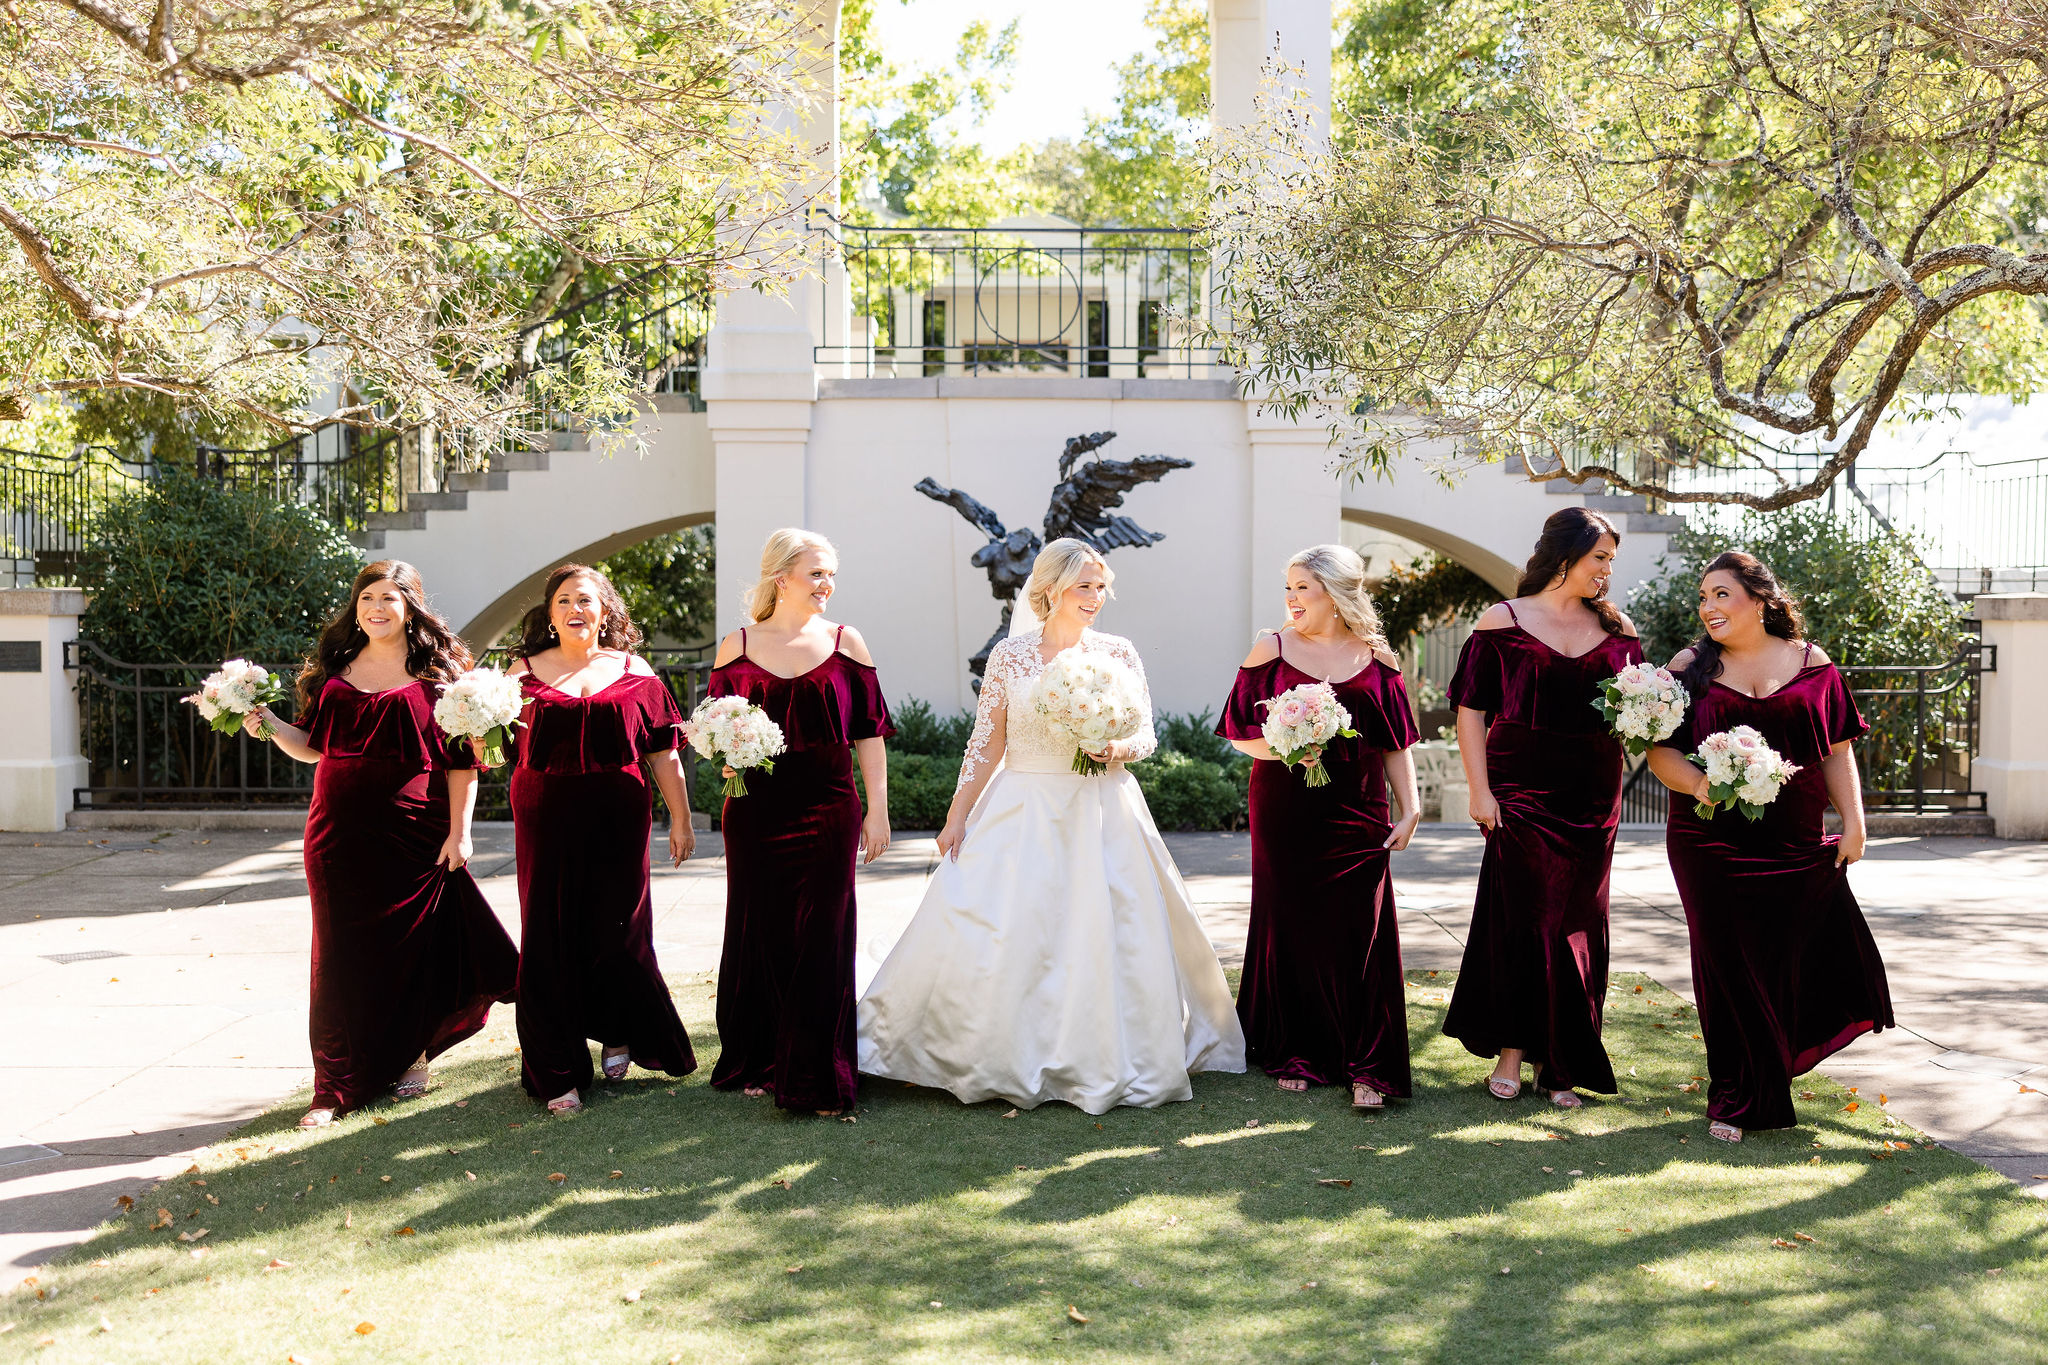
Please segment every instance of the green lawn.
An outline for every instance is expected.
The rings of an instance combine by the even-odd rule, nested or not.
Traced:
[[[709,1088],[711,987],[700,978],[676,986],[705,1067],[681,1085],[648,1078],[610,1088],[580,1117],[547,1120],[515,1087],[509,1012],[448,1062],[427,1101],[367,1112],[314,1135],[293,1126],[304,1097],[263,1117],[0,1308],[0,1358],[96,1361],[554,1361],[1132,1359],[1405,1361],[2015,1361],[2048,1359],[2048,1206],[1889,1120],[1879,1101],[1810,1076],[1801,1128],[1726,1147],[1706,1139],[1701,1094],[1682,1089],[1704,1066],[1692,1011],[1640,976],[1617,980],[1608,1035],[1626,1093],[1573,1114],[1484,1095],[1484,1066],[1438,1033],[1451,976],[1416,973],[1409,983],[1418,1098],[1374,1119],[1352,1113],[1341,1090],[1286,1096],[1265,1077],[1197,1077],[1195,1102],[1092,1118],[1060,1105],[1007,1118],[1001,1103],[964,1108],[946,1095],[870,1082],[855,1123],[796,1117]]]

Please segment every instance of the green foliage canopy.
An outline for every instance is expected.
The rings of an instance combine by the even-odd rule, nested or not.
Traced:
[[[2048,255],[2038,235],[2039,147],[2048,106],[2048,16],[2037,3],[1974,7],[1952,0],[1851,0],[1818,9],[1734,0],[1683,0],[1653,8],[1610,0],[1555,0],[1524,7],[1464,0],[1433,16],[1391,1],[1366,5],[1357,76],[1395,99],[1356,108],[1335,146],[1318,142],[1281,95],[1249,130],[1220,142],[1213,162],[1222,191],[1211,217],[1230,314],[1218,337],[1228,356],[1294,412],[1324,411],[1359,466],[1383,469],[1414,441],[1448,442],[1457,452],[1445,469],[1518,457],[1542,477],[1595,477],[1671,500],[1783,507],[1819,496],[1861,451],[1899,392],[2033,392],[2048,378],[2048,351],[2035,298],[2048,293]],[[1699,466],[1753,468],[1751,485],[1689,486],[1672,472]],[[1419,56],[1392,40],[1412,31],[1436,35]]]
[[[716,547],[714,526],[702,525],[659,536],[613,554],[597,564],[618,589],[633,620],[647,637],[662,636],[681,644],[694,644],[709,638],[714,627]]]
[[[210,664],[241,656],[274,668],[299,659],[346,594],[361,561],[351,542],[309,508],[280,504],[258,493],[228,488],[177,469],[167,469],[129,496],[117,499],[98,519],[103,554],[86,583],[93,597],[80,626],[81,634],[121,662]]]

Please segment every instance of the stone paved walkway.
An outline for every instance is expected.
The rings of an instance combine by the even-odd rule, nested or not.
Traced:
[[[294,832],[114,832],[0,836],[0,1267],[31,1268],[90,1234],[122,1194],[139,1195],[201,1148],[306,1083],[307,905]],[[1823,1070],[1881,1095],[1900,1118],[2040,1194],[2048,1194],[2048,988],[2048,844],[1905,838],[1877,840],[1853,878],[1888,966],[1900,1029],[1860,1041]],[[1457,967],[1480,845],[1474,831],[1428,825],[1395,865],[1405,961],[1413,969]],[[1613,881],[1614,969],[1642,971],[1686,995],[1691,987],[1683,919],[1655,831],[1624,832]],[[722,924],[723,867],[715,834],[697,862],[656,875],[656,944],[673,975],[715,970]],[[1172,835],[1168,838],[1219,951],[1234,964],[1242,953],[1249,898],[1249,848],[1243,835]],[[861,983],[914,910],[935,850],[929,837],[902,839],[862,877]],[[517,932],[509,827],[481,829],[475,867],[495,908]]]

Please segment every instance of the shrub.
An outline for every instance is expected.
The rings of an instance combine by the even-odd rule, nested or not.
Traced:
[[[712,636],[715,592],[715,527],[702,525],[663,535],[614,553],[596,565],[617,587],[634,621],[649,638],[660,637],[685,645]]]
[[[344,534],[308,508],[280,503],[254,492],[228,488],[181,470],[167,469],[140,489],[111,503],[99,520],[96,539],[103,548],[87,585],[93,595],[80,632],[118,660],[212,664],[228,657],[244,657],[276,668],[298,660],[342,600],[362,560]]]
[[[972,711],[962,711],[950,716],[939,716],[928,702],[921,699],[912,699],[893,712],[892,718],[898,733],[888,741],[889,749],[900,753],[952,758],[956,764],[963,753],[973,726],[974,716]]]
[[[1165,749],[1130,769],[1144,794],[1154,820],[1162,830],[1213,830],[1243,827],[1247,814],[1246,786],[1251,760],[1243,759],[1246,782],[1236,781],[1236,774],[1220,764],[1190,757],[1175,750]]]

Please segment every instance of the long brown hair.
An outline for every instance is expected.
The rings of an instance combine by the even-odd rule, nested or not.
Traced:
[[[317,639],[296,680],[296,698],[300,715],[311,707],[329,678],[340,676],[367,645],[370,639],[357,622],[358,600],[373,583],[389,580],[399,591],[405,603],[406,670],[411,677],[444,686],[473,664],[471,651],[427,601],[420,573],[406,561],[387,559],[370,563],[358,573],[344,602]]]
[[[1603,536],[1612,537],[1618,549],[1621,534],[1605,516],[1581,506],[1568,506],[1549,516],[1515,589],[1517,598],[1537,595],[1594,550]],[[1604,598],[1582,598],[1609,636],[1627,635],[1620,610]]]
[[[622,597],[607,577],[596,568],[570,562],[557,567],[548,577],[539,603],[528,611],[521,620],[520,639],[513,652],[520,658],[529,658],[558,644],[559,640],[550,618],[550,602],[563,583],[574,577],[588,577],[596,586],[604,614],[599,633],[599,647],[632,652],[642,643],[642,634],[630,617]]]
[[[1754,556],[1742,551],[1725,551],[1709,562],[1701,572],[1701,581],[1717,570],[1732,573],[1751,597],[1762,603],[1764,629],[1770,635],[1793,642],[1804,639],[1804,619],[1796,600],[1780,583],[1770,569]],[[1704,632],[1688,646],[1694,656],[1679,677],[1691,696],[1698,697],[1723,670],[1722,647]]]

